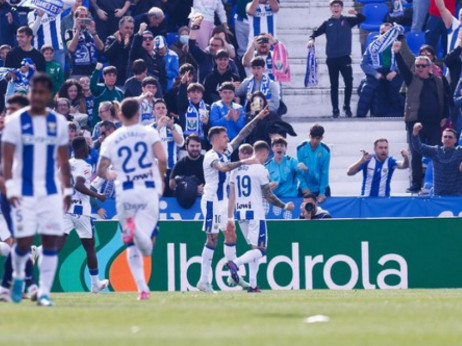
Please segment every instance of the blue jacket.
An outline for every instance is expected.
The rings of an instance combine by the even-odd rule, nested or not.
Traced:
[[[267,163],[266,167],[269,172],[271,182],[278,182],[277,188],[273,191],[276,196],[280,198],[289,197],[297,197],[298,193],[298,187],[300,182],[303,178],[302,171],[297,168],[298,163],[299,163],[297,159],[287,155],[283,157],[283,158],[280,164],[276,163],[274,158]]]
[[[179,74],[179,58],[177,54],[173,50],[167,49],[167,53],[164,57],[165,64],[167,75],[167,87],[165,91],[166,91],[170,90]]]
[[[324,143],[320,143],[316,149],[312,149],[309,141],[305,141],[297,147],[297,157],[298,161],[305,164],[308,168],[308,172],[303,172],[300,187],[303,190],[307,188],[313,193],[319,193],[320,195],[324,195],[329,184],[330,149]]]
[[[365,74],[375,77],[377,73],[377,70],[383,67],[383,54],[372,54],[368,46],[365,52],[361,61],[361,68]],[[391,52],[391,62],[390,71],[394,71],[398,72],[398,69],[394,53],[390,46]]]
[[[240,111],[240,116],[238,121],[236,123],[233,119],[227,120],[225,118],[229,111],[229,108],[221,100],[212,104],[210,114],[210,122],[211,126],[222,126],[226,127],[229,139],[231,140],[236,137],[245,125],[245,113],[241,105],[233,102],[232,108]]]

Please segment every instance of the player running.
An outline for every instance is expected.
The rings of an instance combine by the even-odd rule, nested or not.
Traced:
[[[247,165],[243,165],[236,170],[231,174],[229,203],[228,210],[228,221],[227,228],[228,232],[235,232],[235,225],[234,214],[238,221],[245,239],[252,248],[237,259],[231,259],[227,264],[230,273],[233,280],[236,284],[243,279],[239,278],[238,270],[241,265],[249,263],[249,293],[257,293],[261,292],[257,284],[257,277],[260,258],[265,256],[267,245],[267,231],[265,217],[264,198],[272,205],[291,211],[295,208],[293,202],[284,203],[274,195],[269,184],[269,173],[263,165],[267,160],[270,149],[268,144],[263,141],[257,141],[254,146],[255,157],[260,164]],[[241,152],[245,153],[251,150],[247,147],[242,147],[239,153],[241,159]]]
[[[115,180],[117,214],[123,230],[122,237],[127,247],[127,259],[134,279],[137,285],[139,294],[138,300],[147,300],[150,296],[149,289],[144,276],[143,260],[142,256],[151,256],[158,230],[157,226],[159,214],[159,198],[162,194],[162,179],[166,170],[167,158],[157,131],[151,127],[144,126],[139,123],[140,111],[138,100],[133,98],[127,98],[121,104],[121,119],[123,126],[110,135],[103,143],[97,168],[97,175],[106,180]],[[113,170],[107,170],[112,163]]]
[[[43,306],[52,306],[53,302],[49,297],[58,262],[57,251],[57,238],[62,235],[63,211],[68,211],[73,191],[70,182],[70,171],[68,151],[68,129],[66,119],[61,115],[47,108],[47,104],[51,101],[53,87],[52,80],[45,74],[37,73],[31,80],[29,92],[30,106],[18,111],[11,116],[5,127],[2,137],[2,160],[7,198],[12,207],[13,231],[16,243],[12,252],[13,280],[11,295],[12,301],[19,303],[23,297],[26,264],[29,258],[29,252],[37,231],[40,235],[43,248],[43,255],[39,264],[40,279],[37,304]],[[64,197],[62,192],[64,186]]]
[[[269,113],[267,106],[253,120],[248,123],[230,143],[227,135],[227,131],[225,127],[213,127],[209,130],[208,137],[212,147],[205,155],[203,164],[205,181],[204,192],[201,202],[201,208],[204,219],[203,230],[206,234],[207,239],[202,253],[201,274],[200,279],[196,287],[202,292],[213,293],[214,291],[209,280],[209,275],[214,252],[217,245],[219,230],[223,231],[225,237],[224,248],[224,253],[228,262],[236,257],[236,236],[235,232],[226,232],[228,200],[227,191],[229,183],[229,172],[245,164],[250,164],[256,162],[253,158],[245,161],[230,162],[230,155],[252,131],[259,120],[265,118]]]

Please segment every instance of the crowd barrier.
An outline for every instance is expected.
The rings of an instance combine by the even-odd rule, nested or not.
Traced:
[[[435,197],[431,198],[411,197],[394,197],[388,198],[380,197],[376,198],[346,197],[331,197],[321,204],[322,208],[328,210],[334,218],[377,218],[384,217],[388,218],[397,217],[421,217],[454,216],[462,215],[462,197]],[[200,207],[200,199],[197,199],[194,205],[189,209],[185,209],[180,206],[175,198],[162,198],[160,205],[160,216],[161,220],[198,220],[202,219]],[[267,214],[267,219],[298,219],[300,215],[300,206],[302,202],[302,198],[296,198],[292,199],[282,199],[286,202],[290,200],[294,201],[296,206],[295,210],[291,212],[269,205],[265,201],[265,206]],[[107,212],[108,219],[114,218],[116,214],[115,209],[115,204],[113,199],[108,199],[103,205]]]
[[[262,259],[258,279],[259,285],[264,289],[286,290],[291,289],[392,289],[423,288],[462,288],[462,218],[419,218],[414,219],[330,220],[306,221],[268,221],[269,238],[267,256]],[[205,237],[201,230],[201,221],[161,221],[159,234],[152,258],[145,258],[145,273],[152,291],[193,291],[200,275],[200,259]],[[111,279],[110,291],[136,291],[126,259],[126,252],[122,242],[118,223],[114,221],[96,222],[96,244],[101,276]],[[60,254],[59,268],[55,280],[53,291],[77,292],[88,291],[90,286],[84,251],[74,231]],[[222,235],[220,235],[219,245],[215,252],[213,267],[213,285],[217,290],[240,290],[226,286],[227,273],[223,256]],[[237,255],[249,249],[238,229]],[[246,271],[241,267],[241,273],[247,279]]]

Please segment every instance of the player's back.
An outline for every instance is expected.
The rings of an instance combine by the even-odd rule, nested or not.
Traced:
[[[236,200],[235,207],[237,220],[250,220],[254,219],[261,220],[265,220],[264,200],[261,187],[264,185],[269,184],[269,175],[265,167],[260,164],[255,164],[251,165],[244,165],[235,170],[232,175],[231,181],[234,185]]]
[[[113,169],[117,175],[115,183],[117,195],[125,190],[137,189],[154,188],[160,193],[162,184],[156,160],[153,153],[153,145],[160,141],[158,133],[155,129],[139,124],[126,127],[124,126],[118,129],[104,141],[101,151],[101,156],[111,160]]]

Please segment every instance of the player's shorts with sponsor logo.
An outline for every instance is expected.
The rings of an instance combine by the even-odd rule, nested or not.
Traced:
[[[140,232],[152,238],[157,235],[159,214],[159,197],[158,192],[154,189],[128,189],[118,194],[116,198],[116,205],[117,215],[122,228],[125,228],[127,218],[134,218],[135,224],[135,233]]]
[[[66,213],[64,216],[63,225],[63,230],[65,234],[69,235],[72,230],[75,230],[78,235],[80,239],[90,239],[94,237],[93,229],[93,225],[92,220],[90,216]]]
[[[35,196],[31,197],[27,196],[22,196],[19,206],[11,208],[11,215],[13,226],[13,236],[16,238],[21,238],[33,236],[37,233],[45,235],[61,236],[63,233],[63,200],[61,194],[52,194],[54,195],[40,196]]]
[[[204,219],[203,226],[202,230],[209,234],[217,234],[220,230],[222,231],[226,230],[227,219],[228,211],[228,199],[224,199],[220,201],[216,200],[212,201],[208,201],[203,198],[201,202],[201,209]]]
[[[242,231],[244,237],[249,245],[260,247],[267,247],[267,231],[266,220],[260,220],[254,219],[256,220],[239,220],[238,222]]]

